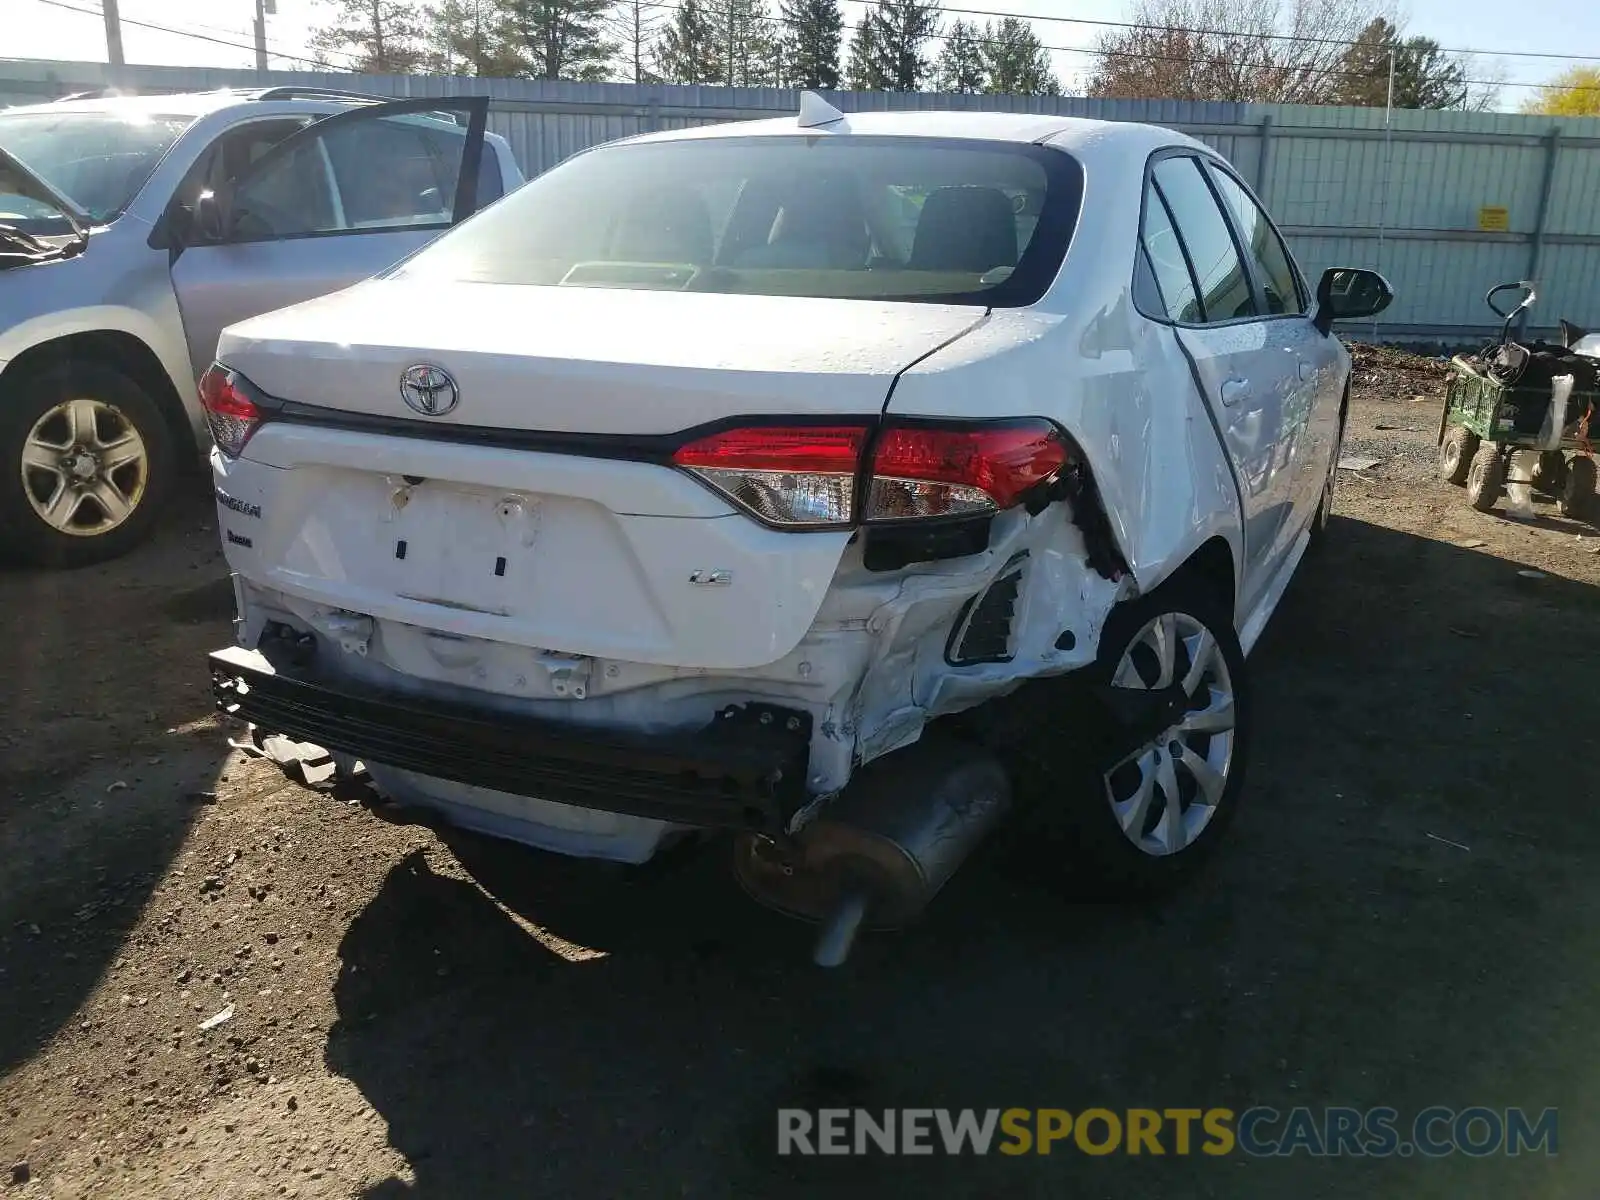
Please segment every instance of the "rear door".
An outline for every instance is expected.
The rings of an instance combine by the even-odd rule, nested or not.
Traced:
[[[1253,275],[1265,319],[1263,325],[1268,350],[1294,365],[1294,376],[1288,380],[1284,394],[1283,434],[1290,478],[1291,515],[1280,532],[1280,550],[1286,553],[1319,507],[1332,458],[1337,452],[1342,394],[1341,357],[1336,339],[1317,331],[1310,318],[1310,295],[1278,231],[1243,183],[1216,161],[1207,159],[1206,170],[1231,219],[1248,269]]]
[[[188,244],[173,262],[172,275],[196,376],[213,360],[220,329],[237,321],[339,289],[381,271],[499,195],[501,175],[493,163],[485,163],[484,132],[488,98],[429,99],[366,105],[319,120],[280,142],[216,194],[223,227],[214,242]]]
[[[1194,155],[1176,154],[1157,159],[1149,175],[1142,218],[1143,243],[1167,319],[1191,364],[1204,399],[1216,421],[1240,486],[1244,520],[1244,566],[1241,597],[1247,612],[1278,566],[1282,533],[1293,505],[1284,434],[1286,402],[1298,379],[1295,360],[1270,338],[1252,279],[1221,206]]]

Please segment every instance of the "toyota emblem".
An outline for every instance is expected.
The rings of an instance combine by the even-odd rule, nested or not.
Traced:
[[[454,410],[459,402],[459,392],[455,379],[442,368],[429,364],[417,364],[407,368],[402,374],[400,381],[400,392],[405,403],[417,413],[427,416],[442,416]]]

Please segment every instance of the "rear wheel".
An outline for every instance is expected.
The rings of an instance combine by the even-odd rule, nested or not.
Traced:
[[[1057,732],[1056,739],[1082,749],[1053,763],[1048,776],[1030,781],[1034,814],[1054,879],[1070,894],[1096,896],[1134,896],[1158,893],[1180,882],[1212,854],[1237,808],[1247,760],[1251,705],[1246,664],[1226,605],[1196,579],[1185,579],[1115,609],[1106,624],[1097,663],[1072,681],[1086,686],[1078,728]]]
[[[1596,496],[1597,470],[1595,460],[1589,457],[1575,457],[1569,464],[1563,486],[1558,498],[1558,509],[1564,516],[1582,517],[1593,511],[1600,503]]]
[[[1559,449],[1541,452],[1531,478],[1531,484],[1534,489],[1547,495],[1558,496],[1562,493],[1567,473],[1567,465],[1565,457]]]
[[[24,561],[45,566],[79,566],[120,556],[147,537],[168,487],[173,460],[172,432],[157,406],[140,387],[115,369],[98,363],[58,365],[20,378],[0,409],[0,547]]]
[[[1458,486],[1466,484],[1472,460],[1479,449],[1480,438],[1465,427],[1457,425],[1450,428],[1445,434],[1438,451],[1438,472],[1441,479]]]
[[[1498,447],[1493,444],[1485,444],[1480,446],[1472,458],[1466,483],[1469,501],[1474,509],[1483,512],[1491,512],[1500,497],[1505,479],[1505,464]]]

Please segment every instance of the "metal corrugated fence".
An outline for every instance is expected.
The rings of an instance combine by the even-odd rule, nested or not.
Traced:
[[[1493,283],[1530,277],[1540,284],[1536,325],[1551,326],[1558,316],[1600,329],[1600,120],[1399,110],[1387,125],[1382,110],[1199,102],[875,93],[829,93],[844,111],[945,108],[1038,112],[1165,125],[1196,136],[1224,153],[1257,188],[1312,278],[1328,265],[1374,266],[1393,282],[1398,298],[1374,332],[1390,340],[1470,341],[1493,328],[1481,297]],[[0,59],[0,104],[34,103],[74,92],[114,86],[127,91],[168,92],[290,84],[347,89],[385,96],[490,95],[492,129],[506,138],[530,177],[588,146],[640,132],[794,113],[798,93],[783,89],[341,74],[158,67],[111,68],[103,64]],[[1505,229],[1493,228],[1502,208]]]

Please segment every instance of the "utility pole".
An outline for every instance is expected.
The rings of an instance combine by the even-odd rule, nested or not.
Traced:
[[[265,74],[268,70],[268,62],[266,32],[266,16],[276,12],[275,0],[255,0],[254,34],[255,64],[258,73]]]
[[[122,66],[125,62],[121,36],[120,21],[118,10],[118,0],[103,0],[103,11],[109,64],[113,66]]]

